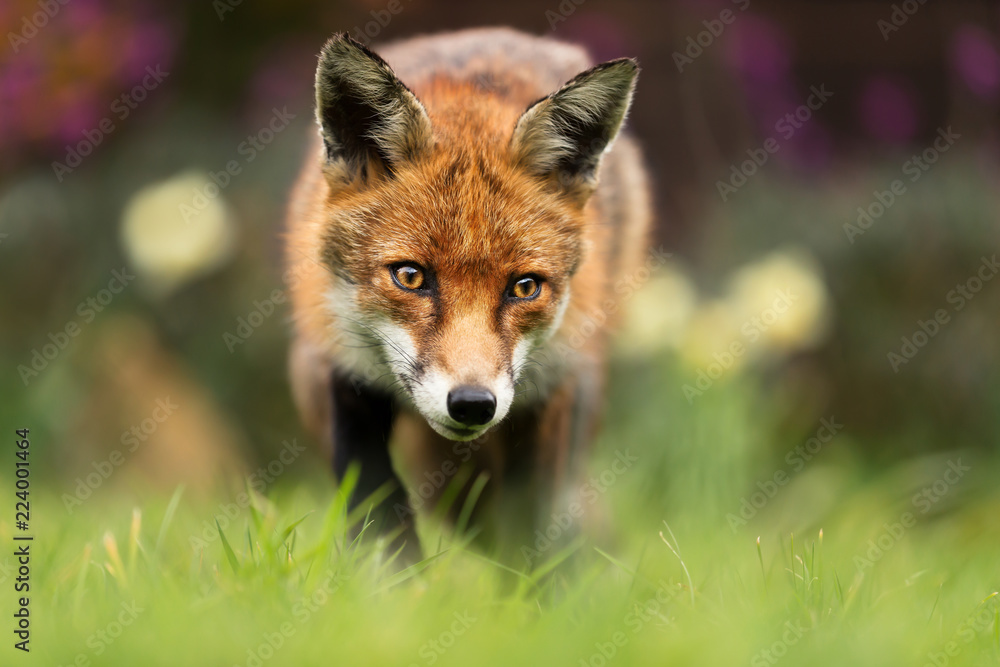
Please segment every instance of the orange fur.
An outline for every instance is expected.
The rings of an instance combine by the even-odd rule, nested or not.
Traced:
[[[411,40],[379,50],[426,111],[433,134],[425,149],[415,142],[411,159],[388,166],[371,165],[363,179],[325,161],[319,140],[295,189],[289,213],[287,259],[295,277],[291,289],[295,327],[292,357],[293,390],[305,423],[331,445],[330,374],[338,370],[359,377],[361,383],[377,385],[386,368],[372,368],[371,355],[355,348],[363,340],[378,346],[385,342],[357,326],[354,319],[375,316],[407,333],[417,365],[430,365],[463,383],[480,383],[499,374],[512,374],[522,381],[508,420],[476,441],[486,453],[476,459],[497,480],[510,470],[526,468],[541,487],[572,481],[573,466],[593,429],[603,385],[608,326],[593,331],[584,324],[618,298],[614,285],[635,267],[643,251],[650,214],[646,180],[638,149],[629,137],[620,135],[601,163],[598,185],[569,185],[527,170],[510,140],[516,124],[531,104],[592,65],[577,47],[504,30],[481,30]],[[435,469],[456,452],[420,418],[401,445],[409,472]],[[432,269],[438,290],[434,299],[415,296],[394,284],[387,267],[399,262],[412,262]],[[569,294],[565,314],[534,364],[511,368],[517,343],[559,321],[559,304]],[[542,277],[542,291],[535,300],[511,303],[501,299],[512,277],[528,274]],[[413,409],[406,391],[396,390],[400,410]],[[401,377],[405,390],[415,378]]]

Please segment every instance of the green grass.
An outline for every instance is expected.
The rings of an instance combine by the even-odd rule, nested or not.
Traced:
[[[33,508],[36,537],[32,567],[32,651],[29,657],[14,651],[8,629],[0,663],[54,665],[687,665],[987,665],[1000,661],[1000,523],[995,461],[972,449],[902,461],[892,468],[869,469],[862,454],[872,444],[845,428],[741,526],[728,517],[778,469],[790,470],[783,455],[812,435],[820,418],[792,430],[775,426],[786,419],[747,379],[720,383],[690,405],[679,392],[682,378],[666,359],[637,369],[620,366],[606,425],[590,468],[597,476],[609,466],[617,450],[629,448],[639,461],[611,483],[592,509],[600,527],[559,553],[548,553],[534,571],[501,565],[428,521],[421,527],[428,560],[403,571],[365,539],[353,542],[345,537],[349,521],[341,496],[323,479],[286,480],[229,519],[220,503],[232,503],[234,493],[207,499],[180,489],[173,497],[106,491],[68,515],[55,489],[39,490]],[[941,477],[958,457],[971,469],[935,497],[927,512],[912,497]],[[14,599],[9,572],[0,599],[6,619]],[[10,545],[12,525],[0,520],[0,543]],[[909,511],[913,526],[894,528]],[[217,520],[224,531],[212,539]],[[883,552],[868,551],[881,540]]]

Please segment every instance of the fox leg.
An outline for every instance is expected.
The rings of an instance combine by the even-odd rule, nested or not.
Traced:
[[[581,463],[590,438],[592,420],[596,410],[578,390],[578,385],[570,381],[540,402],[512,410],[508,419],[477,441],[482,455],[473,460],[476,474],[487,473],[488,480],[472,509],[471,518],[478,535],[476,542],[500,560],[517,569],[532,569],[571,541],[581,529],[579,515],[569,515],[565,507],[578,486]],[[448,514],[453,523],[465,504],[469,484],[460,491]]]
[[[454,527],[463,511],[469,514],[469,527],[475,531],[477,545],[513,567],[529,569],[555,554],[579,532],[582,519],[578,514],[568,515],[566,507],[578,495],[583,463],[598,411],[592,393],[582,390],[589,385],[570,380],[539,402],[514,408],[507,419],[479,439],[457,444],[437,434],[419,416],[400,422],[403,468],[415,472],[410,486],[418,491],[422,506],[440,515]],[[487,482],[476,495],[473,506],[467,508],[476,480],[484,476]],[[451,499],[446,507],[439,505],[445,496]],[[546,536],[540,545],[537,531]]]
[[[521,564],[530,567],[537,566],[569,544],[578,536],[592,517],[587,516],[591,509],[581,494],[587,456],[600,412],[596,391],[596,377],[568,378],[537,407],[519,415],[512,413],[511,422],[516,425],[505,444],[508,455],[506,482],[502,491],[503,496],[517,501],[504,503],[507,522],[520,528],[511,550]]]
[[[456,526],[463,511],[468,512],[468,526],[476,529],[478,543],[488,542],[492,532],[488,515],[484,516],[483,508],[487,506],[498,478],[502,473],[502,464],[494,430],[472,441],[458,442],[445,438],[433,430],[420,415],[403,414],[398,421],[396,434],[400,447],[401,470],[406,471],[417,509],[444,520],[448,525]],[[474,504],[470,506],[472,490],[478,488]],[[497,430],[504,428],[502,423]]]
[[[420,547],[405,489],[393,468],[389,452],[389,440],[393,418],[393,403],[391,397],[358,383],[335,371],[331,377],[333,469],[338,481],[342,482],[349,467],[355,464],[360,465],[359,478],[349,501],[349,508],[353,509],[365,503],[370,496],[386,484],[389,488],[388,496],[372,508],[370,518],[373,523],[369,529],[376,534],[393,534],[390,548],[394,551],[402,547],[404,560],[416,561],[420,559]]]

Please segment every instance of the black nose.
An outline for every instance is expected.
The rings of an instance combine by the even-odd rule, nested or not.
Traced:
[[[482,387],[470,386],[461,386],[449,392],[447,399],[448,414],[455,420],[468,426],[478,426],[488,423],[495,414],[496,399],[492,392]]]

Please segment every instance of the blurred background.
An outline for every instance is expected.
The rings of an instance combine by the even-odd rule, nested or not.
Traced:
[[[994,452],[1000,430],[1000,279],[991,283],[1000,232],[1000,5],[984,1],[558,1],[489,3],[394,0],[153,2],[104,0],[6,0],[0,11],[0,271],[5,287],[0,294],[0,422],[29,428],[46,479],[72,494],[84,476],[124,464],[132,474],[113,479],[114,485],[168,487],[182,481],[207,488],[225,474],[274,460],[287,442],[306,440],[291,405],[284,371],[288,328],[280,237],[284,206],[313,127],[311,89],[316,54],[327,36],[342,29],[371,45],[420,33],[497,23],[586,45],[596,60],[635,55],[644,67],[629,128],[641,141],[654,178],[657,219],[652,247],[671,256],[635,278],[645,288],[629,299],[614,370],[611,448],[640,432],[649,451],[668,452],[682,438],[676,423],[697,431],[724,417],[718,398],[739,390],[748,412],[764,415],[762,430],[717,451],[779,461],[830,417],[844,426],[841,455],[873,468],[948,449]],[[306,471],[319,454],[311,451],[295,467]],[[667,467],[687,460],[664,454]]]

